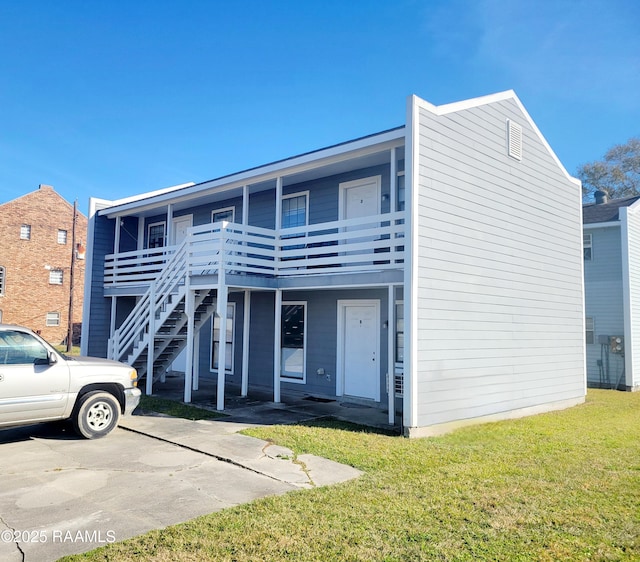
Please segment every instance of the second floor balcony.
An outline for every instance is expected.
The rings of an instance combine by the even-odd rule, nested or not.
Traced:
[[[243,286],[242,278],[250,285],[270,279],[307,279],[312,276],[372,273],[393,270],[401,272],[404,268],[405,212],[396,212],[276,230],[228,222],[219,222],[190,227],[185,238],[179,245],[109,254],[105,258],[104,285],[107,292],[116,291],[122,294],[136,294],[147,289],[168,265],[183,269],[194,283],[207,279],[212,283],[219,283],[230,276],[234,277],[234,284]]]

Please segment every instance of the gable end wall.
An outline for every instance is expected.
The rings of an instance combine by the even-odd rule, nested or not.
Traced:
[[[418,132],[417,191],[413,203],[418,205],[414,229],[417,245],[417,287],[416,390],[417,426],[425,427],[522,410],[540,411],[540,405],[581,402],[585,394],[582,271],[581,188],[570,181],[513,99],[508,99],[440,116],[418,104]],[[523,158],[520,162],[506,155],[506,119],[519,123],[523,130]]]

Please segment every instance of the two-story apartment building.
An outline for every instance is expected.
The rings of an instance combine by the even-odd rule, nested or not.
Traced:
[[[250,387],[267,388],[278,403],[283,393],[299,391],[317,397],[342,398],[387,409],[391,424],[399,413],[406,433],[415,436],[439,433],[465,423],[519,416],[579,404],[585,397],[581,184],[566,172],[515,94],[503,93],[437,107],[415,96],[408,98],[406,123],[399,127],[220,178],[117,201],[91,200],[83,344],[85,352],[129,361],[137,367],[151,393],[179,353],[186,353],[184,399],[188,403],[201,378],[213,376],[217,384],[216,406],[222,411],[229,388],[245,395]]]
[[[583,206],[584,236],[584,256],[587,368],[588,385],[595,387],[640,390],[640,196],[609,200],[606,192],[598,191],[594,201]]]
[[[82,318],[82,311],[84,276],[84,244],[86,240],[87,217],[76,211],[74,224],[74,207],[48,185],[40,185],[39,189],[0,205],[0,322],[24,325],[36,331],[53,344],[60,344],[68,337],[70,309],[73,323],[79,325]],[[74,291],[71,286],[71,273],[73,253],[72,242],[75,227],[76,243],[82,245],[80,259],[74,260]]]

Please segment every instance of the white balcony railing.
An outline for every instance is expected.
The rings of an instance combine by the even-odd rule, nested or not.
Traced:
[[[260,275],[270,277],[362,272],[404,268],[404,212],[397,212],[352,219],[328,222],[301,227],[282,229],[278,234],[275,230],[224,222],[191,227],[187,233],[185,266],[190,275],[215,275],[223,271],[228,274]],[[104,284],[107,288],[149,284],[156,279],[178,246],[159,248],[106,255]]]

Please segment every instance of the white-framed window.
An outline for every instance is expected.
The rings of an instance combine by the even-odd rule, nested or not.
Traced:
[[[593,317],[585,317],[585,338],[586,344],[595,344],[595,323]]]
[[[50,284],[61,285],[63,284],[63,270],[59,269],[51,269],[49,272],[49,282]]]
[[[226,221],[229,222],[234,222],[235,218],[235,207],[226,207],[228,208],[218,209],[212,211],[212,218],[211,222],[213,223]]]
[[[306,380],[306,311],[307,309],[306,302],[282,302],[281,328],[281,378],[289,382],[295,382],[304,383]]]
[[[405,211],[405,171],[401,171],[397,173],[397,200],[396,207],[397,211]]]
[[[282,228],[291,228],[300,226],[304,226],[308,224],[308,205],[309,191],[282,196],[282,209],[281,224]]]
[[[593,258],[592,234],[583,234],[583,251],[584,261],[591,261]]]
[[[395,363],[404,363],[404,305],[403,301],[396,301],[395,306],[395,320],[396,324],[395,337]]]
[[[152,223],[148,225],[148,233],[147,248],[150,249],[164,247],[166,242],[166,222],[162,221],[163,222]]]
[[[30,240],[31,238],[31,225],[27,224],[22,224],[20,230],[20,239],[25,240]]]
[[[60,244],[66,244],[67,242],[67,231],[62,229],[58,229],[57,236],[57,243]]]
[[[236,307],[236,303],[227,303],[227,318],[225,334],[226,353],[225,356],[225,373],[230,374],[234,373],[234,331]],[[217,373],[219,366],[220,325],[220,317],[214,314],[212,318],[212,338],[211,355],[210,370]]]
[[[0,266],[0,296],[4,296],[5,292],[5,285],[6,271],[4,266]]]
[[[46,326],[55,327],[60,325],[60,313],[58,312],[48,312],[46,315]]]

